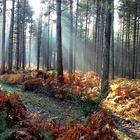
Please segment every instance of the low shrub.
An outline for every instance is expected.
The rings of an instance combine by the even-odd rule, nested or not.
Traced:
[[[86,116],[90,115],[91,114],[95,111],[99,111],[100,107],[100,102],[99,97],[95,100],[90,100],[89,94],[82,94],[78,95],[74,93],[72,95],[71,93],[71,98],[74,102],[80,106],[81,110],[82,113]]]
[[[43,80],[40,78],[33,78],[35,79],[30,79],[25,81],[22,85],[23,85],[23,90],[25,91],[30,90],[28,91],[33,91],[41,87],[43,83]]]

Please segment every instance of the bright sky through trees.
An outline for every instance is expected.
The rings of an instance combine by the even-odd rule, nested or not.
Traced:
[[[114,2],[115,7],[114,20],[114,31],[117,32],[119,28],[119,24],[118,17],[117,7],[119,6],[119,2],[120,1],[116,0]]]
[[[34,13],[34,17],[32,18],[37,18],[39,16],[40,8],[40,0],[29,0],[29,2],[33,9]]]
[[[34,13],[34,18],[33,16],[34,20],[36,18],[38,18],[40,9],[40,0],[29,0],[29,2],[33,9]],[[118,31],[119,27],[118,18],[118,14],[116,9],[119,4],[118,0],[115,0],[115,9],[114,22],[114,30],[115,32]]]

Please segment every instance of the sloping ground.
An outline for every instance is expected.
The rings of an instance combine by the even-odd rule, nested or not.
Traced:
[[[53,140],[74,140],[78,139],[79,140],[81,139],[90,140],[94,139],[99,140],[118,140],[118,139],[113,129],[113,126],[111,117],[108,113],[107,111],[103,110],[99,112],[93,113],[86,122],[85,124],[73,122],[76,120],[71,120],[67,126],[65,123],[65,125],[61,123],[57,124],[55,120],[58,117],[54,118],[49,118],[52,120],[44,119],[43,121],[44,115],[43,117],[41,113],[36,112],[28,114],[27,114],[25,106],[21,103],[20,102],[22,99],[27,106],[28,107],[27,102],[29,102],[24,100],[29,97],[24,95],[26,93],[18,94],[19,96],[14,95],[1,91],[0,96],[0,111],[5,111],[6,114],[2,117],[5,119],[0,119],[0,121],[4,121],[3,125],[4,124],[6,128],[6,132],[5,133],[5,129],[2,128],[0,132],[0,138],[1,140],[5,140],[6,133],[7,134],[8,134],[7,138],[9,139],[7,140],[25,139],[30,140],[28,139],[39,140],[47,140],[51,139],[47,137],[49,137]],[[19,92],[20,88],[16,87],[13,89],[10,85],[10,87],[6,85],[1,85],[3,86],[3,90],[5,89],[12,92],[17,90]],[[38,101],[38,103],[42,104],[43,99]],[[28,109],[28,113],[30,112],[29,109],[34,109],[32,108],[28,108]],[[71,106],[74,103],[70,103]],[[32,98],[30,98],[31,102]],[[54,102],[50,102],[50,104],[52,103]],[[45,98],[44,95],[43,98]],[[65,110],[62,111],[65,112]],[[45,133],[43,131],[44,129]],[[15,123],[17,122],[18,124]]]
[[[2,90],[17,94],[18,94],[23,103],[26,107],[29,115],[29,119],[32,119],[37,121],[38,122],[44,122],[50,120],[55,120],[57,123],[66,122],[69,124],[67,125],[72,125],[76,123],[77,121],[81,122],[85,122],[86,120],[86,118],[82,116],[82,113],[80,112],[80,108],[73,102],[69,100],[61,100],[48,97],[42,94],[36,94],[32,92],[21,92],[21,86],[16,86],[4,84],[1,84],[1,88]],[[127,121],[113,115],[112,117],[115,123],[116,128],[123,132],[129,136],[138,139],[140,139],[140,124],[133,121]],[[124,135],[121,137],[123,137],[122,140],[124,137]],[[117,135],[120,135],[120,131],[119,134]]]
[[[110,92],[108,96],[103,103],[103,107],[110,110],[114,115],[114,120],[116,128],[117,128],[124,132],[135,139],[140,139],[140,80],[132,80],[122,79],[118,79],[111,82],[111,88]]]
[[[115,116],[113,116],[114,123],[116,128],[123,132],[134,139],[139,140],[140,138],[140,122],[132,120],[126,120],[122,118]]]
[[[77,72],[71,75],[67,72],[64,73],[64,83],[61,83],[57,77],[55,72],[53,71],[46,72],[40,71],[21,71],[17,71],[12,74],[5,74],[0,76],[0,81],[4,83],[15,84],[22,84],[24,88],[25,91],[32,91],[37,93],[37,94],[41,92],[42,93],[46,94],[46,96],[52,96],[59,99],[63,100],[67,98],[71,98],[72,93],[74,93],[74,95],[79,96],[82,101],[88,101],[86,100],[96,101],[96,100],[100,94],[100,79],[98,75],[94,72],[90,71],[86,73]],[[124,79],[120,78],[122,79],[114,79],[116,80],[110,82],[110,91],[108,96],[103,105],[106,108],[117,115],[124,118],[133,119],[140,121],[140,80],[132,80]]]
[[[47,80],[44,76],[37,75],[33,73],[25,74],[24,73],[22,77],[20,74],[8,75],[1,75],[1,81],[5,82],[12,84],[22,83],[22,81],[25,81],[23,85],[26,87],[24,90],[31,90],[36,92],[36,94],[32,92],[21,92],[21,87],[14,86],[2,85],[2,88],[7,91],[8,90],[15,92],[20,95],[20,98],[27,108],[29,115],[30,113],[30,118],[35,118],[40,119],[37,121],[43,121],[42,119],[46,118],[57,120],[57,122],[66,121],[64,122],[74,123],[78,120],[80,122],[86,119],[82,115],[78,106],[73,102],[69,100],[65,100],[65,93],[71,93],[71,90],[78,95],[82,95],[83,93],[87,93],[87,96],[80,96],[81,100],[88,100],[86,99],[94,100],[98,97],[99,93],[99,85],[100,81],[97,75],[93,72],[88,72],[83,75],[77,72],[71,84],[70,74],[69,76],[68,73],[65,73],[64,80],[64,84],[60,84],[60,82],[51,74],[47,76]],[[140,118],[140,80],[132,80],[122,79],[118,79],[111,82],[109,95],[106,99],[103,104],[103,108],[111,110],[109,111],[113,113],[112,119],[113,117],[115,124],[118,129],[124,132],[128,135],[135,138],[135,139],[139,139],[140,125],[139,126]],[[52,92],[48,93],[48,89],[53,89]],[[44,95],[39,93],[43,91]]]
[[[104,107],[110,110],[116,114],[116,115],[123,116],[121,117],[131,120],[129,119],[133,119],[140,122],[140,80],[131,80],[123,79],[120,79],[112,81],[111,85],[111,89],[108,96],[105,100],[103,104]]]
[[[71,123],[71,121],[81,121],[85,120],[85,118],[80,110],[80,108],[73,102],[69,100],[65,101],[66,100],[61,100],[47,97],[47,96],[42,94],[36,93],[36,94],[32,92],[20,92],[22,91],[21,86],[17,86],[4,84],[1,84],[1,89],[4,91],[6,91],[13,94],[14,93],[19,95],[20,99],[27,109],[28,113],[32,116],[36,115],[40,116],[43,115],[42,119],[43,118],[50,119],[54,119],[60,121],[68,122]]]

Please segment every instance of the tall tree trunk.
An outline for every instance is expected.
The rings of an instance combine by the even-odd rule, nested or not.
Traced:
[[[86,23],[85,27],[86,25],[85,32],[85,36],[84,49],[84,56],[83,61],[84,59],[83,63],[84,63],[83,67],[83,71],[86,72],[87,68],[86,70],[87,66],[86,63],[87,65],[87,35],[88,21],[88,10],[89,10],[88,6],[88,2],[87,0],[86,7],[86,21],[85,25]]]
[[[106,5],[105,20],[105,40],[103,48],[103,64],[102,71],[101,86],[101,99],[107,97],[109,88],[109,71],[110,55],[110,46],[111,30],[111,1],[113,0],[106,0]]]
[[[137,45],[136,52],[136,59],[135,72],[136,77],[135,77],[136,79],[137,75],[138,64],[139,58],[138,60],[139,52],[139,33],[140,27],[139,29],[140,24],[139,26],[140,22],[140,20],[139,22],[140,18],[138,18],[137,29],[137,33],[136,38],[137,36],[136,41],[136,47]]]
[[[13,56],[13,37],[14,23],[14,10],[15,0],[12,0],[12,4],[11,15],[10,27],[9,38],[8,53],[8,71],[12,71]]]
[[[73,69],[73,0],[70,0],[70,41],[69,45],[70,43],[69,50],[69,73],[71,73],[72,75]]]
[[[83,16],[81,12],[80,14],[80,30],[79,35],[81,37],[79,37],[81,45],[83,42]],[[80,60],[83,60],[84,56],[83,50],[83,46],[82,45],[80,51],[79,49],[80,53],[79,51],[79,56]],[[80,66],[81,70],[82,69],[84,64],[83,62]]]
[[[25,63],[26,57],[25,59],[26,53],[25,55],[26,51],[25,48],[26,50],[25,44],[26,46],[26,34],[25,21],[25,16],[26,4],[26,0],[22,1],[24,2],[24,3],[23,7],[24,5],[23,10],[23,33],[22,31],[23,37],[23,50],[22,63],[22,69],[25,69]]]
[[[74,41],[74,45],[73,58],[73,68],[74,72],[76,68],[76,63],[77,49],[77,34],[78,28],[77,30],[78,26],[78,22],[79,10],[79,0],[77,0],[76,5],[76,13],[75,24],[75,28]]]
[[[19,0],[18,0],[17,5],[17,29],[16,42],[16,68],[18,71],[19,67],[19,46],[20,40],[19,42],[20,38],[20,21],[19,23],[20,19],[20,4]]]
[[[50,47],[49,60],[49,69],[52,69],[52,53],[53,39],[53,25],[51,25],[50,39]]]
[[[95,61],[96,57],[95,59],[96,55],[96,26],[94,26],[98,24],[97,23],[95,19],[94,13],[94,9],[92,14],[93,16],[93,27],[92,31],[93,29],[92,33],[93,47],[93,57],[92,55],[93,63],[93,69],[95,72],[96,66],[96,59]],[[95,5],[95,1],[93,1],[93,5]]]
[[[120,33],[118,31],[117,36],[117,43],[115,57],[115,72],[118,77],[119,74],[119,67],[120,57],[118,57],[120,54]]]
[[[95,56],[96,65],[95,63],[96,67],[96,72],[98,72],[98,60],[99,46],[99,35],[100,21],[100,10],[101,6],[100,8],[101,4],[101,0],[96,0],[97,7],[96,14],[96,26],[95,39],[95,54],[96,58]]]
[[[61,76],[63,77],[63,70],[62,55],[62,41],[61,26],[61,0],[56,0],[56,8],[57,20],[56,24],[57,32],[57,75],[58,77]],[[63,82],[63,81],[64,80],[60,81]]]
[[[125,43],[124,47],[125,45],[124,56],[124,60],[125,58],[124,65],[124,77],[128,76],[127,75],[127,65],[128,53],[127,54],[128,48],[128,44],[127,46],[128,42],[128,35],[127,24],[126,22],[125,33]]]
[[[31,20],[30,30],[29,43],[29,69],[31,66],[31,52],[32,40],[32,18]]]
[[[136,77],[135,71],[136,59],[136,36],[137,22],[137,7],[135,13],[134,17],[134,21],[133,34],[133,54],[132,57],[133,57],[132,61],[133,59],[132,64],[132,77],[130,78],[135,79]]]
[[[114,79],[114,2],[113,0],[111,4],[112,6],[112,12],[111,25],[111,79],[115,80]]]
[[[47,33],[48,37],[47,35],[48,39],[47,37],[47,57],[46,55],[47,59],[46,61],[48,62],[46,62],[47,66],[47,70],[51,69],[50,68],[49,65],[50,67],[49,61],[50,63],[50,15],[48,15],[48,26],[47,30],[48,28]],[[49,14],[50,12],[50,7],[49,9]]]
[[[3,2],[3,18],[2,31],[2,55],[1,53],[2,59],[1,57],[2,62],[1,73],[3,74],[5,70],[5,32],[6,28],[5,30],[6,26],[6,0],[1,1]]]
[[[121,41],[121,45],[122,43],[121,48],[121,77],[124,77],[124,34],[125,32],[124,28],[125,30],[125,25],[124,18],[121,20],[123,20],[122,23],[122,34],[121,38],[122,36]]]
[[[131,58],[130,49],[130,17],[129,15],[128,26],[128,76],[130,80],[131,76],[131,69],[130,56]]]
[[[38,40],[37,45],[37,70],[39,70],[40,64],[40,52],[41,42],[42,28],[42,13],[40,13],[38,25],[38,35],[37,39],[38,37],[37,42]]]
[[[24,71],[26,64],[26,29],[22,29],[24,30],[23,33],[23,50],[22,63],[22,68]],[[23,27],[25,28],[24,25]]]
[[[98,59],[99,59],[98,63],[99,67],[98,69],[99,73],[98,71],[99,75],[101,75],[102,63],[103,50],[104,36],[104,19],[105,5],[105,1],[103,0],[101,0],[101,20],[100,27],[101,25],[100,30],[100,36],[99,49],[98,55],[99,55]]]

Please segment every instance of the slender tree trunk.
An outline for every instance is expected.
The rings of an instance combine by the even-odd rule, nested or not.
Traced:
[[[13,56],[13,37],[14,23],[14,10],[15,0],[12,0],[12,6],[11,15],[10,28],[9,39],[8,52],[8,71],[12,71]]]
[[[16,68],[18,71],[19,67],[19,46],[20,40],[19,42],[20,38],[20,21],[19,23],[20,19],[20,4],[19,0],[18,0],[17,5],[17,30],[16,43]]]
[[[26,51],[26,46],[25,48],[26,44],[26,33],[25,20],[25,16],[26,4],[26,0],[22,1],[24,2],[23,9],[23,33],[22,31],[23,37],[23,49],[22,62],[22,69],[25,69],[25,63],[26,57],[25,59],[26,53],[25,55]]]
[[[1,53],[2,59],[1,57],[2,61],[2,65],[1,72],[3,74],[5,70],[5,37],[6,23],[6,0],[3,0],[3,18],[2,31],[2,55]]]
[[[95,40],[95,52],[96,58],[95,56],[96,65],[95,63],[96,67],[96,72],[98,72],[98,60],[99,46],[99,42],[100,38],[99,40],[99,35],[100,21],[100,10],[101,6],[100,8],[101,4],[101,0],[98,0],[96,1],[97,5],[96,18],[96,27]]]
[[[62,55],[62,41],[61,26],[61,0],[56,0],[56,8],[57,20],[56,24],[57,32],[57,74],[58,78],[59,76],[63,77],[63,70]],[[61,81],[62,82],[63,82],[62,78]]]
[[[128,42],[128,35],[127,24],[126,22],[125,33],[125,45],[123,46],[125,46],[124,59],[125,59],[124,64],[124,77],[128,76],[127,75],[127,61],[128,57],[129,57],[127,52],[128,50],[128,44],[127,46]]]
[[[70,43],[69,50],[69,73],[72,74],[73,70],[73,0],[70,0],[70,41],[69,45]]]
[[[101,98],[103,98],[107,97],[109,88],[109,67],[110,59],[109,61],[110,57],[110,46],[111,30],[111,1],[113,0],[106,0],[106,5],[105,20],[105,40],[103,48],[103,63],[102,72],[101,87]]]
[[[30,31],[29,44],[29,69],[31,66],[31,51],[32,39],[32,19],[31,21]]]
[[[23,34],[23,51],[22,64],[22,68],[24,71],[26,64],[26,29],[24,29]]]
[[[81,45],[83,42],[83,16],[81,12],[80,15],[80,36],[79,34],[80,38],[79,36],[80,40]],[[83,60],[84,56],[83,50],[83,46],[82,45],[80,51],[79,49],[80,53],[79,51],[79,56],[80,60]],[[84,64],[83,62],[80,66],[81,70],[82,69]]]
[[[101,20],[100,27],[101,25],[100,30],[100,38],[99,45],[99,49],[98,56],[99,54],[98,60],[99,58],[98,63],[99,67],[98,65],[98,72],[100,76],[101,74],[102,65],[102,61],[103,57],[102,59],[103,54],[103,50],[104,36],[104,17],[105,5],[105,1],[103,0],[101,0]]]
[[[93,31],[92,36],[93,40],[92,38],[93,42],[93,58],[92,56],[93,60],[93,69],[95,72],[96,66],[95,67],[96,64],[96,60],[95,62],[96,57],[95,59],[96,55],[96,31],[97,21],[95,19],[94,13],[94,9],[92,14],[93,14]],[[95,5],[95,1],[93,1],[93,5]],[[94,21],[95,20],[95,23]],[[96,26],[95,27],[95,25],[96,25]]]
[[[121,77],[124,77],[124,34],[125,32],[124,27],[125,25],[124,20],[123,18],[122,29],[122,35],[121,42],[122,40],[121,45],[122,43],[121,48]]]
[[[75,72],[76,67],[76,63],[77,49],[77,33],[78,23],[79,9],[79,0],[77,0],[76,7],[76,14],[75,27],[74,41],[74,45],[73,58],[73,69]]]
[[[116,51],[115,55],[116,53],[115,58],[115,72],[118,77],[119,73],[119,67],[120,57],[118,57],[120,54],[120,33],[118,31],[117,36],[117,46]]]
[[[115,80],[114,79],[114,2],[113,0],[111,4],[112,6],[112,13],[111,26],[111,79]]]
[[[128,57],[129,55],[128,60],[128,76],[130,80],[131,77],[131,69],[130,56],[131,58],[130,49],[130,17],[129,15],[128,26]]]
[[[87,66],[86,63],[87,65],[87,32],[88,22],[87,24],[88,20],[88,2],[87,0],[86,9],[86,22],[85,35],[84,49],[84,60],[86,60],[82,62],[84,62],[83,69],[83,71],[86,72],[87,68],[86,70]]]
[[[137,32],[136,45],[137,46],[136,51],[136,59],[135,72],[135,77],[136,75],[135,79],[137,76],[138,63],[139,59],[138,60],[139,52],[139,29],[140,31],[139,26],[140,22],[139,21],[140,18],[138,18],[137,28]]]
[[[40,54],[41,42],[42,28],[42,13],[40,13],[38,27],[38,37],[37,50],[37,69],[39,72],[40,60]]]
[[[19,33],[20,37],[19,43],[20,41],[19,46],[20,49],[19,54],[19,65],[20,69],[22,65],[23,51],[23,22],[21,21],[20,28],[20,35]],[[19,19],[21,20],[22,17]]]
[[[53,26],[51,25],[50,39],[50,47],[49,60],[49,69],[52,69],[52,56],[53,52],[52,54],[53,41]]]
[[[130,37],[130,31],[129,33],[130,27],[129,28],[130,24],[130,15],[128,15],[127,19],[126,32],[126,40],[125,44],[126,50],[126,74],[129,78],[130,71],[129,70],[129,64],[130,50],[130,40],[129,35]]]
[[[130,78],[135,79],[136,77],[135,72],[136,58],[136,36],[137,22],[137,7],[136,10],[134,17],[134,22],[133,35],[133,53],[132,58],[133,56],[132,67],[132,77]]]
[[[50,52],[50,15],[48,15],[48,29],[47,33],[48,37],[47,42],[47,61],[46,59],[47,63],[46,61],[47,65],[47,70],[51,69],[49,67],[50,63],[49,65],[50,60],[50,56],[49,58]],[[50,10],[50,9],[49,8],[49,10]]]

